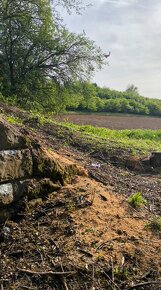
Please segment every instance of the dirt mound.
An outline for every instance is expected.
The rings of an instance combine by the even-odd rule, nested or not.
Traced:
[[[139,289],[161,289],[160,281],[158,278],[161,272],[161,266],[158,258],[161,254],[160,241],[159,236],[154,234],[149,230],[144,229],[147,222],[148,211],[144,209],[140,212],[135,211],[128,205],[127,200],[121,197],[116,194],[112,194],[107,191],[106,187],[88,178],[75,176],[72,181],[72,184],[65,186],[56,193],[50,194],[46,200],[42,200],[38,199],[29,203],[25,213],[19,215],[20,221],[7,221],[1,231],[1,252],[0,259],[1,275],[0,279],[3,289],[76,289],[136,289],[132,286],[142,283],[142,287],[136,286]]]

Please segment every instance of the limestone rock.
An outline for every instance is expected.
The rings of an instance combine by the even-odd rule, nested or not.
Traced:
[[[58,184],[53,183],[49,178],[37,179],[31,178],[33,179],[29,179],[22,181],[21,181],[14,183],[13,187],[14,189],[14,200],[23,200],[24,197],[27,197],[28,200],[32,199],[36,199],[41,197],[44,198],[49,194],[60,189],[60,185]]]
[[[13,126],[4,119],[1,116],[0,118],[0,150],[14,149],[19,148],[25,148],[27,142],[25,137],[21,135],[19,131]]]
[[[32,157],[31,153],[29,149],[25,149],[23,150],[10,150],[0,151],[0,182],[12,180],[29,177],[30,176],[32,176],[32,172],[33,166]]]
[[[59,190],[61,186],[71,181],[73,176],[77,174],[85,175],[85,173],[82,169],[77,167],[72,161],[60,158],[55,152],[49,153],[47,149],[43,149],[36,139],[31,139],[29,132],[22,128],[21,133],[16,128],[0,116],[0,223],[13,216],[19,211],[23,210],[27,201],[46,198],[48,194]]]
[[[8,184],[1,184],[0,187],[0,205],[7,205],[13,202],[13,187],[11,183],[6,183]]]
[[[38,149],[40,150],[32,150],[33,160],[33,175],[36,176],[40,176],[38,177],[44,176],[49,178],[54,181],[59,181],[63,186],[64,182],[64,167],[60,165],[60,163],[56,160],[53,158],[51,158],[44,153],[42,149]]]
[[[59,157],[54,153],[45,152],[44,150],[40,149],[36,150],[34,149],[32,150],[33,162],[33,175],[36,176],[40,176],[38,177],[44,176],[49,178],[53,181],[59,181],[61,185],[65,185],[66,183],[70,183],[71,180],[74,175],[81,175],[88,176],[87,172],[84,171],[82,167],[78,166],[74,163],[71,161],[62,158],[59,161]]]

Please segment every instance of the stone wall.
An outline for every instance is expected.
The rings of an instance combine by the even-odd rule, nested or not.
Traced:
[[[10,217],[19,209],[26,198],[29,200],[38,197],[44,197],[48,194],[59,189],[66,181],[70,181],[71,176],[77,173],[77,169],[76,165],[71,163],[67,164],[62,164],[51,155],[41,148],[41,147],[38,143],[37,146],[33,146],[34,142],[27,135],[27,137],[21,133],[16,128],[0,116],[0,222],[2,222]]]

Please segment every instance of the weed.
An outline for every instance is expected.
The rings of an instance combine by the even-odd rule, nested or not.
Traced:
[[[53,149],[52,148],[48,148],[48,152],[51,153],[53,152]]]
[[[142,197],[142,193],[140,192],[138,192],[134,194],[129,197],[128,201],[131,206],[135,208],[141,207],[142,205],[147,203],[147,201]]]
[[[97,250],[98,244],[97,242],[93,242],[92,245],[92,246],[95,250],[96,248]]]
[[[145,225],[145,228],[150,228],[152,231],[157,232],[161,232],[161,217],[157,216],[155,216],[150,222]]]
[[[118,279],[124,280],[125,279],[129,276],[129,272],[128,269],[125,268],[121,269],[119,268],[121,267],[116,266],[114,269],[114,273],[113,273],[115,278]]]
[[[98,256],[96,258],[97,262],[105,261],[105,257],[104,257],[103,253],[102,253],[98,254]]]
[[[94,229],[92,228],[87,228],[85,231],[88,233],[93,233],[94,231]]]
[[[86,138],[90,137],[96,140],[97,141],[102,141],[111,143],[112,141],[112,146],[116,148],[120,148],[129,149],[133,155],[137,155],[138,151],[144,153],[142,154],[147,154],[147,152],[150,152],[156,150],[156,151],[161,149],[160,139],[161,135],[161,130],[144,130],[140,129],[130,130],[124,129],[126,130],[113,130],[106,128],[97,127],[89,125],[78,125],[71,123],[66,122],[62,122],[61,125],[64,127],[76,132],[80,132],[81,136],[86,136]]]
[[[20,118],[11,116],[5,116],[7,115],[4,116],[7,121],[12,124],[17,125],[15,124],[19,125],[22,125],[22,120]]]

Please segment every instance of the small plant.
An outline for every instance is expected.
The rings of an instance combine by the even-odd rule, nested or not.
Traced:
[[[53,152],[53,149],[52,148],[48,148],[48,152],[51,153]]]
[[[118,279],[123,279],[123,280],[127,278],[129,276],[129,272],[128,269],[127,269],[123,267],[123,269],[119,268],[121,267],[116,266],[114,270],[114,274],[113,272],[115,278]]]
[[[14,124],[18,125],[22,125],[22,120],[20,118],[12,116],[5,116],[4,114],[5,119],[12,124],[16,125]]]
[[[94,233],[94,229],[92,228],[86,228],[85,232],[90,233]]]
[[[130,205],[134,208],[137,208],[142,206],[142,205],[147,203],[147,201],[142,197],[142,193],[140,192],[138,192],[134,194],[129,197],[128,201]]]
[[[99,253],[101,254],[98,254],[97,259],[96,257],[97,262],[105,261],[105,258],[103,253]]]
[[[149,228],[153,231],[157,232],[161,232],[161,217],[157,216],[156,216],[147,224],[146,224],[145,228]]]

